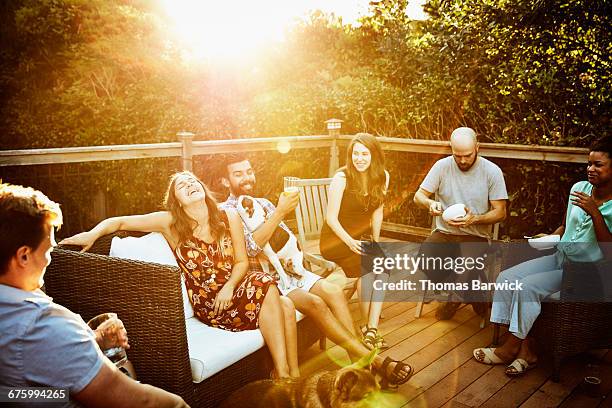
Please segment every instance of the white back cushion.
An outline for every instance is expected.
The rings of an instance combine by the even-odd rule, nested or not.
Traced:
[[[123,238],[115,237],[112,239],[110,251],[109,255],[115,257],[126,259],[137,260],[179,267],[177,263],[171,248],[161,233],[154,232],[140,237],[127,237]],[[181,283],[183,303],[185,318],[188,319],[194,316],[193,309],[188,297],[183,277],[181,276]]]

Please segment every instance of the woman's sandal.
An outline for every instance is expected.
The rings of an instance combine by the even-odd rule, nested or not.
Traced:
[[[504,360],[503,360],[495,354],[495,348],[478,348],[473,350],[474,359],[480,363],[490,365],[506,364]],[[482,356],[479,354],[482,353]]]
[[[378,371],[382,378],[380,384],[382,389],[391,390],[397,389],[399,385],[406,383],[412,375],[413,370],[411,366],[403,362],[386,357],[383,362]],[[388,371],[388,366],[393,363],[397,363],[390,373]],[[407,374],[403,379],[399,374],[403,371],[407,372]]]
[[[521,358],[516,358],[511,364],[506,367],[505,372],[506,375],[512,377],[518,377],[524,375],[528,371],[536,367],[537,362],[529,363],[525,360]]]
[[[363,337],[362,341],[367,348],[371,350],[378,347],[378,350],[385,350],[389,348],[388,344],[386,342],[383,337],[378,334],[377,328],[365,325],[361,327],[361,330]]]

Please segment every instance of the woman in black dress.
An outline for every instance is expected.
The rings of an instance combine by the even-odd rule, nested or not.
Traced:
[[[378,324],[382,308],[382,301],[373,301],[371,296],[363,297],[364,293],[361,286],[361,260],[363,253],[362,241],[379,241],[383,215],[383,202],[389,183],[389,174],[384,167],[384,155],[380,144],[375,136],[365,133],[359,133],[352,140],[347,150],[346,165],[338,170],[334,176],[330,185],[326,221],[322,229],[320,241],[320,248],[322,256],[340,265],[348,278],[357,278],[357,289],[361,297],[360,301],[362,318],[367,320],[366,325],[362,327],[363,341],[371,349],[375,347],[382,349],[387,348],[384,340],[378,333]]]

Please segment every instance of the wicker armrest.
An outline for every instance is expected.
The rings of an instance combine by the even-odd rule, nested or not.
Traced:
[[[121,259],[98,254],[82,253],[64,249],[55,249],[52,254],[52,259],[45,276],[46,291],[58,303],[81,315],[86,320],[100,313],[113,311],[117,313],[124,323],[127,330],[131,347],[127,355],[134,365],[139,378],[144,383],[148,383],[182,395],[187,395],[192,384],[180,283],[179,268],[169,266]]]
[[[595,262],[580,262],[566,261],[563,266],[563,276],[561,292],[561,300],[567,302],[608,302],[612,301],[612,261],[604,261]]]

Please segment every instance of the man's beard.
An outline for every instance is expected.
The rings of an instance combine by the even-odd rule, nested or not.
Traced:
[[[247,183],[243,183],[239,184],[238,189],[236,196],[243,195],[251,195],[255,188],[255,183],[253,182],[249,182]],[[247,189],[243,187],[246,185],[251,185],[250,189]]]
[[[474,165],[476,163],[477,157],[476,157],[473,162],[466,166],[467,165],[462,165],[458,163],[456,163],[460,170],[465,172],[466,171],[470,170]]]

